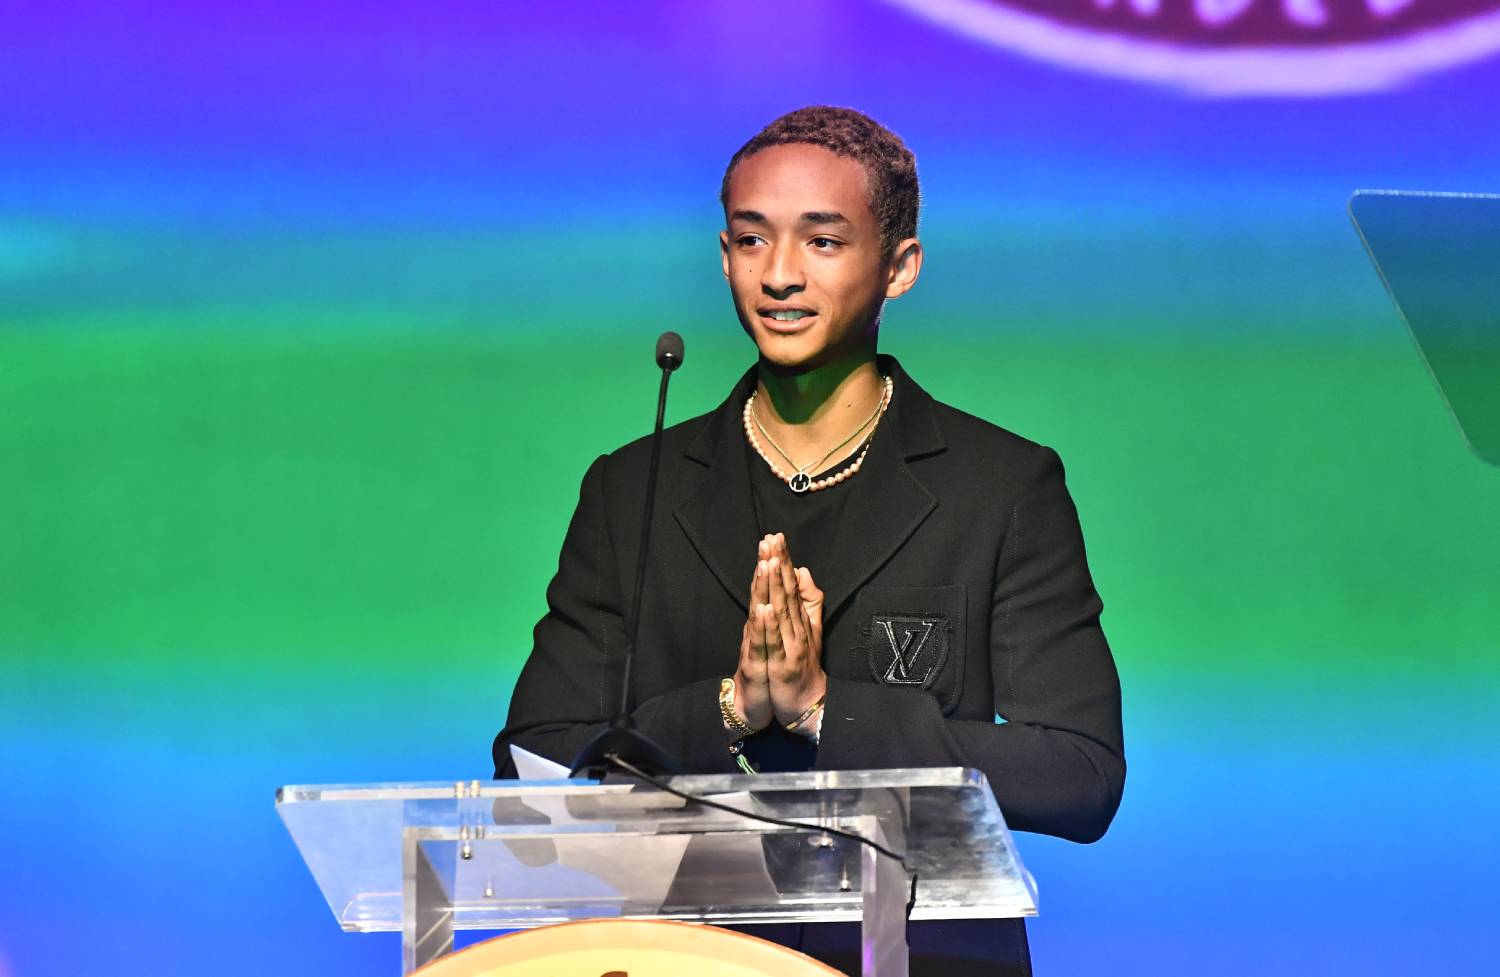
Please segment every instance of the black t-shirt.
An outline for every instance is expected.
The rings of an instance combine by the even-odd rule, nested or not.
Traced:
[[[819,578],[819,568],[825,565],[837,545],[839,525],[848,495],[848,480],[817,491],[794,493],[746,441],[745,447],[757,524],[762,534],[784,533],[794,565],[809,567],[815,581]],[[850,462],[847,458],[826,471],[811,475],[814,482],[847,466]]]
[[[815,582],[819,579],[819,568],[826,565],[836,553],[839,541],[839,528],[849,495],[849,480],[817,491],[794,493],[785,480],[779,478],[746,440],[744,446],[750,473],[751,495],[758,527],[762,535],[784,533],[793,564],[809,568]],[[816,749],[807,737],[786,731],[775,722],[769,728],[744,739],[743,753],[757,770],[764,772],[809,770],[816,760]],[[814,481],[844,469],[876,435],[874,431],[861,447],[828,470],[811,475]],[[866,477],[870,474],[863,466],[855,478]]]

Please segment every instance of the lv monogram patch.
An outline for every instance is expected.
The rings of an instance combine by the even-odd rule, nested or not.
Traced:
[[[877,613],[872,616],[870,665],[875,677],[886,684],[926,688],[941,671],[948,653],[949,620],[944,615],[902,615]]]

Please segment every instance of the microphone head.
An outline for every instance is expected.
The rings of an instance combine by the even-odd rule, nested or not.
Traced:
[[[659,337],[656,347],[656,363],[662,370],[673,371],[682,365],[684,357],[684,342],[681,336],[673,331],[666,331]]]

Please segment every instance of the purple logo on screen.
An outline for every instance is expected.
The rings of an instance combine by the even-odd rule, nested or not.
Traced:
[[[1183,88],[1205,95],[1319,96],[1387,89],[1424,73],[1481,59],[1500,50],[1500,0],[887,0],[966,35],[1030,57],[1078,69]]]

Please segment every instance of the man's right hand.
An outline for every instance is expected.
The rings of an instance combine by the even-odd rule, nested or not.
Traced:
[[[770,689],[765,621],[767,616],[759,610],[771,603],[769,579],[766,562],[769,556],[768,536],[759,543],[756,570],[750,586],[749,614],[743,630],[738,664],[735,676],[735,710],[746,725],[758,731],[770,725],[774,718]]]

